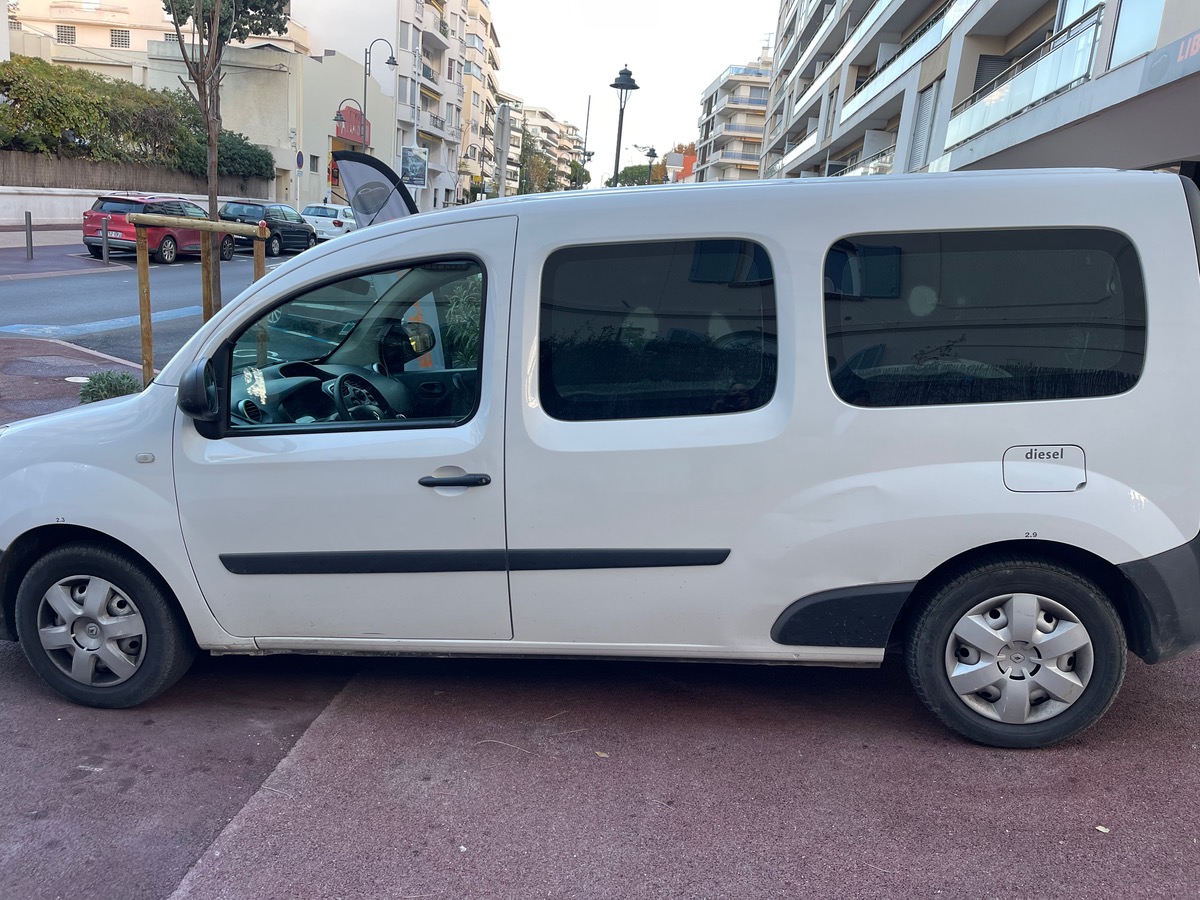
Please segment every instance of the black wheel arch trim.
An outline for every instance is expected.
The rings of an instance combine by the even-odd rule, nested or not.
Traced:
[[[918,582],[896,583],[865,585],[830,590],[808,595],[793,602],[778,617],[771,630],[771,637],[777,643],[794,646],[858,647],[886,647],[901,609]]]

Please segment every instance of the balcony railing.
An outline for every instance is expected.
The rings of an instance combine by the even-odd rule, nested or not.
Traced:
[[[446,127],[445,119],[442,117],[429,112],[428,119],[430,126],[441,131],[445,131]]]
[[[893,169],[895,150],[895,144],[880,151],[837,173],[836,176],[850,176],[890,174]]]
[[[713,130],[712,135],[714,137],[723,133],[728,133],[733,135],[752,136],[762,136],[764,133],[764,127],[737,123],[724,123],[719,125]]]
[[[852,52],[860,46],[867,33],[878,21],[889,4],[889,0],[876,0],[843,43],[834,52],[830,59],[821,64],[819,71],[827,69],[838,70]],[[814,78],[793,109],[803,113],[811,106],[814,100],[826,90],[826,80],[819,78]]]
[[[922,28],[900,47],[899,51],[871,74],[843,104],[840,121],[843,122],[877,96],[887,87],[937,47],[954,28],[973,4],[974,0],[952,0],[939,9]]]
[[[1036,106],[1089,80],[1103,11],[1101,5],[1058,32],[953,109],[948,127],[945,148],[950,149]]]
[[[422,64],[421,71],[422,76],[427,80],[435,84],[439,83],[439,75],[433,68],[425,64]]]

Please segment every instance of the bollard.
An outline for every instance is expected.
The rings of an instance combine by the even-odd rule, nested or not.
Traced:
[[[105,264],[109,264],[109,239],[108,224],[110,216],[102,216],[102,259]]]
[[[25,221],[26,243],[26,254],[28,260],[32,260],[34,256],[32,221],[32,215],[30,211],[25,211],[24,215]]]

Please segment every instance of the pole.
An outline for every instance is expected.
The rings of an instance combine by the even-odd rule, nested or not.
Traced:
[[[202,234],[200,243],[202,310],[202,318],[205,323],[213,316],[217,307],[214,306],[213,289],[211,274],[210,261],[212,251],[209,234]]]
[[[618,186],[619,163],[621,147],[624,110],[625,106],[623,101],[620,107],[616,146],[616,151],[614,164],[613,183],[613,187]]]
[[[148,386],[153,378],[153,351],[148,256],[148,240],[146,227],[142,225],[135,226],[140,320],[141,328],[141,347],[143,386]]]
[[[32,260],[34,257],[33,232],[32,227],[32,213],[28,210],[24,212],[26,240],[26,251],[27,259]]]
[[[368,81],[370,58],[370,46],[369,44],[364,53],[364,70],[363,93],[363,99],[360,111],[360,135],[363,153],[367,153],[366,134],[366,116],[368,85]]]

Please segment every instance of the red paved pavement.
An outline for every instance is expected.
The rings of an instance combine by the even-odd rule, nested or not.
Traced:
[[[59,410],[77,405],[81,384],[66,380],[71,377],[80,378],[108,369],[128,371],[140,378],[141,367],[61,341],[13,337],[0,337],[0,424]]]

